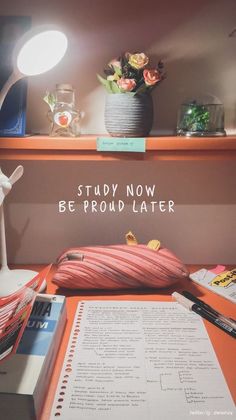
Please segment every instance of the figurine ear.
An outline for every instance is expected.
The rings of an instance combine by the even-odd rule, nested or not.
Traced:
[[[24,169],[22,165],[19,165],[14,171],[9,178],[9,180],[11,184],[12,185],[21,178],[22,174],[23,176]]]

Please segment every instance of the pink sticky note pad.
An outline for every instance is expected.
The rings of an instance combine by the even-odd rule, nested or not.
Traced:
[[[209,271],[215,274],[219,274],[225,271],[226,267],[222,265],[217,265],[216,267],[210,270]]]

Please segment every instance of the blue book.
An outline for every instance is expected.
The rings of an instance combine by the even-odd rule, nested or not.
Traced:
[[[2,419],[12,420],[16,420],[16,412],[18,419],[27,420],[38,419],[43,405],[56,357],[63,333],[66,322],[66,312],[65,297],[57,295],[43,295],[38,295],[34,304],[31,315],[15,355],[11,356],[0,364],[0,415]]]
[[[11,88],[6,97],[1,110],[0,111],[0,136],[4,137],[25,136],[26,119],[26,105],[27,83],[25,79],[19,81]],[[12,54],[17,41],[26,31],[30,29],[31,23],[31,18],[24,16],[0,16],[0,90],[12,72],[13,68],[12,61]]]

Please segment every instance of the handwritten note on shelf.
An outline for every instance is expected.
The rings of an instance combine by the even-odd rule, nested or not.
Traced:
[[[104,137],[98,137],[97,140],[97,151],[102,152],[135,152],[144,153],[146,150],[146,139],[144,138],[130,138],[108,137],[110,138]]]
[[[86,301],[79,304],[77,310],[67,351],[52,409],[51,419],[72,420],[119,420],[123,419],[136,420],[157,420],[189,419],[199,415],[217,418],[233,417],[234,405],[202,319],[195,314],[188,311],[173,302],[101,301]]]

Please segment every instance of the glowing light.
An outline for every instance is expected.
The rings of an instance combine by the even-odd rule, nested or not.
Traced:
[[[27,41],[20,50],[18,54],[16,63],[19,71],[26,76],[31,76],[40,74],[45,72],[53,68],[63,57],[66,51],[67,47],[67,39],[65,35],[61,32],[56,30],[47,30],[36,35],[31,38]]]

